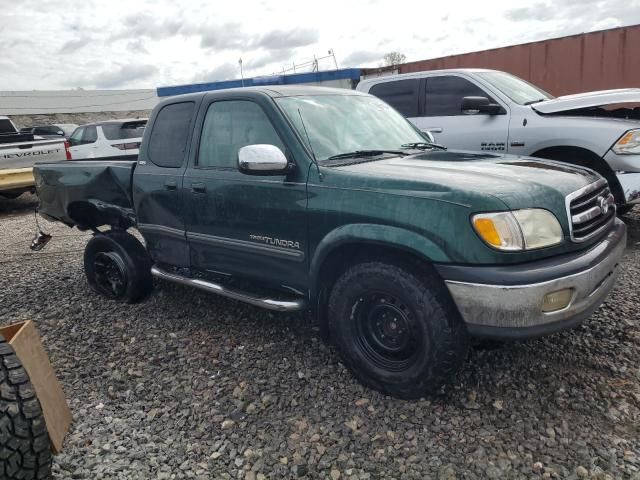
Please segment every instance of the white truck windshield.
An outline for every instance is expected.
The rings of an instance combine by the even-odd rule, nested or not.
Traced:
[[[503,93],[513,101],[521,105],[526,105],[554,98],[553,96],[541,89],[518,77],[505,72],[493,71],[488,72],[478,72],[477,76],[488,82]]]

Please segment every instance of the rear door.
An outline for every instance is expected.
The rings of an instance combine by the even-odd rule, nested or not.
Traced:
[[[411,121],[422,130],[431,132],[437,142],[449,147],[459,149],[505,152],[508,139],[509,123],[508,106],[494,99],[482,88],[470,79],[454,74],[427,76],[424,85],[424,98],[422,106],[422,116]],[[461,107],[463,98],[470,96],[481,96],[489,98],[490,102],[502,104],[507,114],[491,115],[482,113],[470,114],[464,114]]]
[[[183,177],[193,125],[193,119],[197,106],[195,100],[164,105],[152,120],[146,142],[141,149],[133,180],[133,197],[139,230],[145,239],[147,248],[155,262],[176,266],[189,267],[188,247],[186,242],[183,203]]]

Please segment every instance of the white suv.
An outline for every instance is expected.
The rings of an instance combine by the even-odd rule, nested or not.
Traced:
[[[87,159],[137,156],[144,129],[147,123],[147,119],[127,119],[123,120],[116,120],[84,125],[77,128],[69,138],[69,145],[68,149],[73,160],[80,159]]]

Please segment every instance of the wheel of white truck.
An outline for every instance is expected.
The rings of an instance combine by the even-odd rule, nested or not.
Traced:
[[[133,303],[147,296],[152,289],[151,262],[145,249],[136,238],[124,231],[115,230],[94,236],[88,243],[85,249],[84,258],[85,273],[89,284],[95,291],[108,298],[120,302]]]
[[[51,478],[51,449],[49,437],[41,407],[29,378],[13,349],[0,334],[0,399],[3,407],[0,413],[0,478],[9,480],[16,479],[30,480]]]
[[[434,392],[455,374],[464,359],[468,341],[464,324],[440,280],[433,275],[416,273],[396,265],[376,262],[358,264],[348,269],[338,280],[332,290],[329,301],[329,324],[330,332],[346,365],[363,384],[388,394],[405,399],[417,398]]]

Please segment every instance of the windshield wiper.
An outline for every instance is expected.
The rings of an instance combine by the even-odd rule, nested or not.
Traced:
[[[447,147],[439,144],[427,142],[414,142],[412,143],[406,143],[401,145],[401,148],[412,149],[417,149],[421,150],[426,149],[434,149],[446,151]]]
[[[532,100],[524,103],[525,107],[526,106],[541,102],[548,100],[547,98],[540,98],[542,99]]]
[[[406,152],[399,150],[358,150],[356,151],[343,153],[334,155],[327,158],[326,160],[333,160],[353,158],[373,157],[385,154],[391,154],[403,156],[408,155]]]

